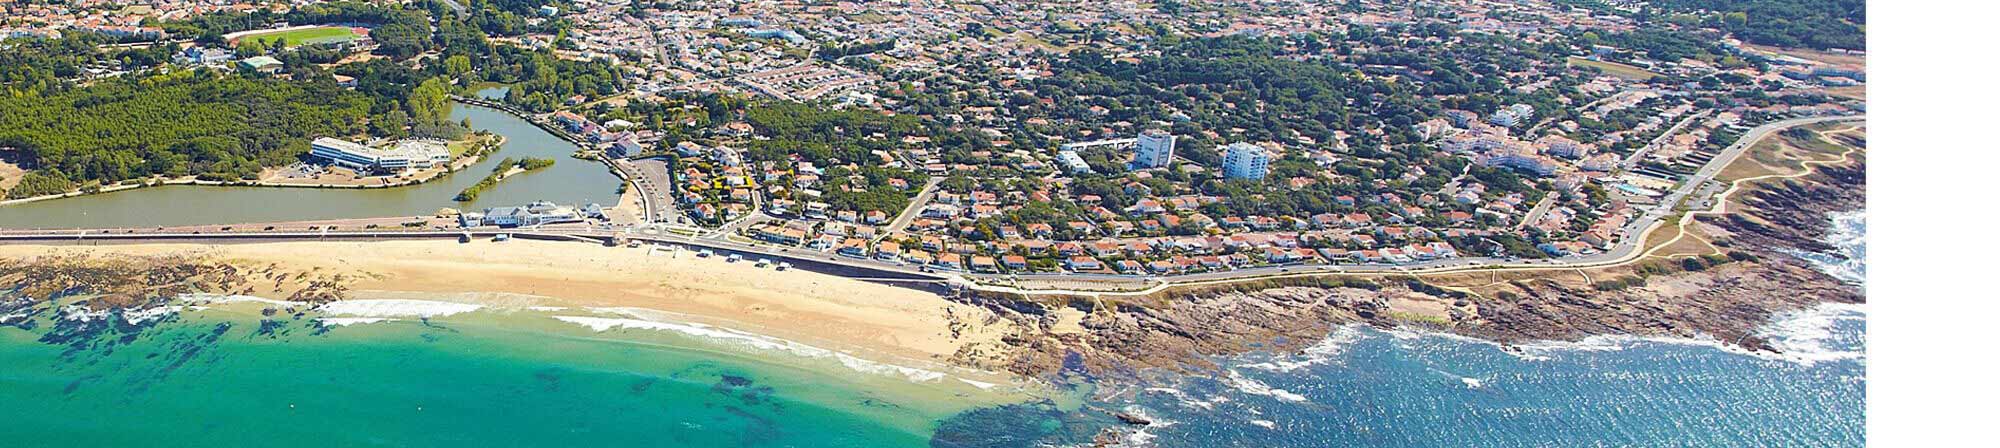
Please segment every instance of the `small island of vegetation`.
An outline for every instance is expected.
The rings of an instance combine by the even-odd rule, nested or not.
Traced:
[[[551,166],[556,162],[552,159],[527,157],[519,159],[511,158],[504,159],[494,167],[490,174],[478,182],[462,190],[453,200],[461,202],[475,201],[482,192],[495,186],[502,180],[516,174],[537,170]]]

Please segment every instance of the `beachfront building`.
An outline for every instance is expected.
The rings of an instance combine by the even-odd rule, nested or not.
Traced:
[[[1136,141],[1136,153],[1131,166],[1134,169],[1162,168],[1167,166],[1173,158],[1175,141],[1175,136],[1166,132],[1158,130],[1148,130],[1141,133]]]
[[[430,168],[440,163],[449,163],[450,155],[444,144],[432,141],[414,140],[404,140],[389,148],[376,148],[335,138],[324,137],[313,140],[309,155],[326,163],[369,173],[401,173],[414,169]]]
[[[482,212],[465,213],[460,216],[460,225],[466,227],[485,226],[516,227],[575,222],[582,222],[588,215],[574,206],[558,205],[545,201],[535,201],[526,206],[502,207],[489,208]]]
[[[1238,142],[1227,145],[1223,169],[1225,178],[1236,179],[1261,180],[1268,174],[1270,158],[1269,152],[1261,147],[1250,143]]]

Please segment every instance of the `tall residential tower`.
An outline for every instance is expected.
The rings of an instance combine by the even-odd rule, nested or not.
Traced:
[[[1141,169],[1160,168],[1168,166],[1173,158],[1176,137],[1164,131],[1156,130],[1148,130],[1139,134],[1136,143],[1136,155],[1131,164],[1133,169]]]
[[[1268,173],[1271,155],[1265,148],[1249,143],[1240,142],[1227,145],[1223,169],[1223,173],[1226,178],[1236,179],[1262,180]]]

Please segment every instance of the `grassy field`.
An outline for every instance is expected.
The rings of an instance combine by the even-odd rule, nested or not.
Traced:
[[[1013,35],[1024,43],[1041,48],[1048,51],[1058,53],[1067,53],[1077,47],[1074,45],[1059,47],[1027,31],[1016,31]]]
[[[1569,64],[1575,66],[1585,66],[1599,68],[1607,74],[1622,78],[1637,80],[1645,80],[1660,75],[1642,68],[1634,66],[1612,62],[1592,60],[1580,57],[1571,56],[1567,59]]]
[[[1858,85],[1856,86],[1830,87],[1824,90],[1828,94],[1834,96],[1849,98],[1866,101],[1866,85]]]
[[[10,162],[15,154],[8,152],[0,152],[0,197],[4,197],[4,193],[15,185],[19,183],[26,170],[20,166]]]
[[[280,39],[284,39],[290,46],[326,42],[337,42],[351,39],[361,36],[352,29],[345,27],[315,27],[311,28],[246,35],[238,39],[238,44],[248,41],[256,41],[267,46],[271,45]]]
[[[477,145],[491,141],[496,143],[502,141],[496,136],[488,136],[476,134],[468,134],[466,138],[460,140],[452,141],[447,143],[447,149],[451,157],[455,160],[465,155],[466,153]]]
[[[1746,44],[1745,46],[1755,50],[1776,54],[1781,54],[1829,64],[1865,67],[1866,63],[1866,56],[1842,54],[1801,48],[1784,48],[1760,45]]]
[[[1746,178],[1799,172],[1810,167],[1804,162],[1812,160],[1835,160],[1851,148],[1833,139],[1831,133],[1865,139],[1865,129],[1849,123],[1826,123],[1804,127],[1818,132],[1810,138],[1797,138],[1781,134],[1774,134],[1755,144],[1739,159],[1718,174],[1717,179],[1727,182]]]

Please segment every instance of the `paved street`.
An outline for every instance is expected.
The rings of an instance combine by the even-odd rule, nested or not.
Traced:
[[[633,186],[644,197],[645,217],[648,222],[671,223],[676,222],[679,216],[674,204],[671,179],[666,159],[650,159],[620,160],[615,162],[626,168],[633,177]]]
[[[938,176],[932,176],[921,191],[910,202],[906,207],[892,222],[886,229],[878,234],[876,241],[905,229],[921,211],[935,196],[937,187],[945,178]]]

